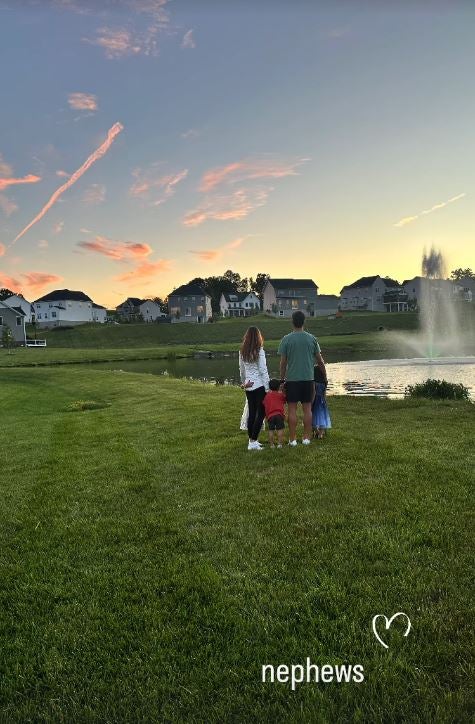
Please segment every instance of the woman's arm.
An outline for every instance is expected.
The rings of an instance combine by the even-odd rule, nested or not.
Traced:
[[[261,348],[259,353],[258,362],[257,360],[258,365],[258,369],[261,377],[264,383],[265,389],[268,390],[269,388],[269,379],[270,379],[267,367],[266,360],[265,352],[263,348]]]
[[[243,359],[242,360],[241,352],[239,352],[239,366],[241,383],[244,384],[246,376],[245,371],[245,367]]]

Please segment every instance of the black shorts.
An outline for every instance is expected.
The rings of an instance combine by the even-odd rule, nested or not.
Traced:
[[[286,392],[287,402],[294,403],[311,403],[314,397],[315,385],[314,380],[308,381],[287,381],[285,386]]]
[[[268,428],[270,431],[279,430],[283,430],[285,426],[284,416],[278,414],[271,417],[268,421]]]

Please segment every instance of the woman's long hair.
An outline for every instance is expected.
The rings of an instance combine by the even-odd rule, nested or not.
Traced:
[[[254,326],[250,326],[244,336],[240,350],[242,359],[246,362],[250,363],[254,362],[258,359],[259,353],[264,341],[263,337],[259,329]]]

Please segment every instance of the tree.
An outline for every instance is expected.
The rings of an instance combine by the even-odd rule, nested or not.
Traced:
[[[4,325],[2,333],[2,346],[9,350],[14,346],[14,337],[12,331],[8,325]]]
[[[457,268],[451,272],[451,280],[458,281],[463,278],[466,277],[473,279],[475,279],[475,274],[470,267],[465,269],[461,268]]]
[[[7,288],[1,288],[0,291],[0,301],[3,301],[11,296],[13,296],[14,292]]]
[[[261,302],[262,307],[264,288],[267,282],[271,275],[264,273],[258,273],[255,280],[251,276],[250,283],[250,287],[251,291],[255,292],[259,298]]]
[[[163,300],[159,297],[155,297],[151,300],[154,302],[160,307],[161,312],[168,314],[168,302],[165,300]]]

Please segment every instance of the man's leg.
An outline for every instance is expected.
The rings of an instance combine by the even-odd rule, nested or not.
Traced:
[[[302,403],[303,412],[304,432],[304,439],[310,440],[312,435],[312,402]]]
[[[288,414],[289,436],[289,442],[293,442],[296,438],[297,418],[297,403],[289,402],[288,405]]]

